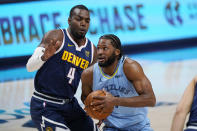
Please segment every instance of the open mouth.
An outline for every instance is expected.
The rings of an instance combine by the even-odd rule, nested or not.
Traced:
[[[100,57],[99,59],[98,57],[98,62],[104,62],[106,60],[102,57]]]
[[[86,30],[82,29],[78,32],[85,34],[83,33],[86,33]]]

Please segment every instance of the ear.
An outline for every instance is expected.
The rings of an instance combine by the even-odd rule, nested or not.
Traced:
[[[71,22],[71,18],[69,16],[68,20],[68,24],[69,26]]]
[[[118,49],[115,50],[115,54],[117,57],[120,53],[120,50]]]

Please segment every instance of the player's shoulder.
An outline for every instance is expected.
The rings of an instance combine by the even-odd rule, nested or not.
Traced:
[[[129,68],[130,66],[130,68],[141,67],[141,65],[136,61],[128,57],[126,57],[124,61],[124,66],[125,68]]]
[[[61,29],[56,29],[48,31],[45,35],[45,37],[52,38],[56,38],[56,39],[60,37],[61,36],[63,36],[63,33]]]
[[[63,36],[64,36],[62,31],[60,30],[62,29],[54,29],[56,30],[51,30],[46,33],[45,34],[43,37],[41,42],[39,46],[42,46],[43,47],[48,44],[52,44],[57,42],[58,41],[63,41]]]
[[[62,41],[63,39],[63,32],[59,29],[54,29],[56,30],[51,30],[46,33],[45,34],[43,38],[45,41],[52,41],[50,40],[57,41],[57,40]]]
[[[128,80],[132,81],[134,80],[138,80],[144,78],[145,75],[144,74],[143,68],[141,66],[138,62],[130,58],[127,58],[124,63],[123,69],[126,76]]]
[[[82,75],[83,76],[89,76],[93,74],[93,69],[94,65],[92,65],[87,68],[83,70]]]
[[[136,62],[136,61],[128,57],[123,58],[125,59],[125,61],[124,59],[125,63],[130,63],[130,64],[134,62]]]
[[[93,65],[83,70],[81,77],[82,82],[89,83],[90,83],[93,78]]]

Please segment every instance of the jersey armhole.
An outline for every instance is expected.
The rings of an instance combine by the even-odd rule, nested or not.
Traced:
[[[92,64],[94,57],[94,48],[95,50],[94,45],[90,40],[92,52],[91,64]]]
[[[61,51],[64,45],[65,39],[65,35],[63,30],[61,28],[61,30],[63,34],[63,41],[60,47],[55,53],[56,54]]]

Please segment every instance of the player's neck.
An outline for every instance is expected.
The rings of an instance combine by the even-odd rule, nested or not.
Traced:
[[[85,37],[80,39],[75,37],[71,32],[71,31],[68,27],[68,32],[72,39],[76,42],[79,47],[85,45],[86,41],[86,38]]]
[[[102,71],[106,74],[110,76],[112,76],[115,72],[117,68],[117,67],[119,64],[118,65],[119,61],[120,60],[115,60],[114,63],[113,63],[110,65],[106,67],[101,67]]]

